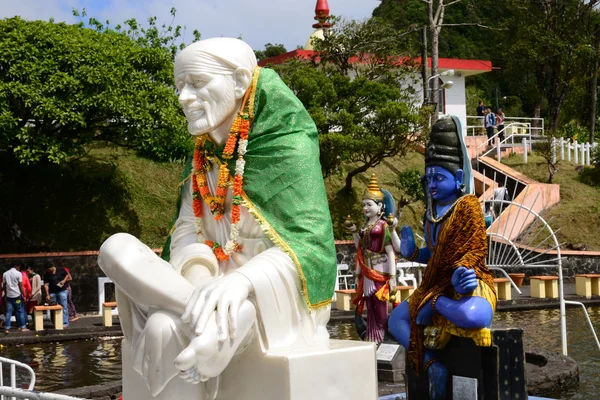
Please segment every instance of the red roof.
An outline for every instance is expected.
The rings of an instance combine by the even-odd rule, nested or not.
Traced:
[[[492,61],[484,60],[455,59],[449,58],[439,58],[438,63],[438,67],[441,69],[453,69],[463,71],[469,71],[488,72],[492,71]],[[306,60],[310,60],[318,53],[312,50],[305,50],[297,49],[268,59],[262,60],[258,63],[261,67],[270,64],[281,64],[291,59]],[[420,57],[411,60],[407,57],[398,57],[398,64],[406,64],[411,62],[418,66],[422,63]],[[358,57],[352,57],[350,60],[351,63],[361,62]],[[431,67],[431,58],[427,58],[428,67]],[[319,58],[317,56],[315,61],[319,62]]]

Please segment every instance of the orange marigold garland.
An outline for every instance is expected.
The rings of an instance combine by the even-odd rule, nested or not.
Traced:
[[[196,220],[196,226],[199,240],[209,246],[220,261],[228,260],[231,254],[242,249],[237,240],[239,233],[239,227],[243,188],[243,177],[245,166],[244,156],[247,150],[250,125],[249,114],[245,113],[239,113],[233,124],[222,155],[225,160],[232,159],[237,144],[238,150],[238,156],[235,167],[235,175],[233,179],[233,191],[230,238],[223,247],[217,242],[205,240],[202,231],[202,201],[208,205],[215,220],[221,220],[224,215],[224,205],[230,180],[230,172],[226,163],[221,163],[215,196],[211,195],[206,177],[206,173],[210,167],[208,151],[205,147],[206,141],[204,137],[197,139],[194,154],[194,179],[192,179],[193,199],[193,209]]]

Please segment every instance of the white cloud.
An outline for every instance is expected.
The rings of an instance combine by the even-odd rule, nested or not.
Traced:
[[[192,31],[197,28],[204,38],[219,36],[241,37],[255,49],[262,49],[265,43],[282,43],[291,51],[298,45],[303,45],[311,34],[316,0],[155,0],[46,0],[42,1],[30,0],[0,0],[0,18],[11,17],[18,14],[27,19],[40,19],[47,20],[52,16],[58,21],[75,22],[70,12],[73,7],[80,9],[86,8],[89,16],[95,17],[102,21],[111,20],[114,25],[132,17],[143,23],[151,16],[157,16],[159,22],[171,23],[169,11],[173,6],[178,10],[174,24],[187,26],[186,43],[192,40]],[[378,4],[379,0],[329,0],[331,13],[347,19],[367,19]]]

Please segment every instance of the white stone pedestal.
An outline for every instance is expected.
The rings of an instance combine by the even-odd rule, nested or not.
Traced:
[[[376,347],[373,343],[345,340],[330,340],[328,350],[293,350],[268,352],[261,361],[250,354],[245,354],[238,359],[234,359],[221,378],[221,388],[216,400],[304,400],[308,399],[323,400],[374,400],[378,398]],[[244,397],[239,397],[242,392]]]
[[[328,349],[279,350],[263,354],[259,345],[252,345],[240,355],[235,357],[221,376],[217,400],[374,400],[378,398],[376,352],[376,346],[372,343],[344,340],[330,340]],[[131,368],[131,353],[123,340],[123,395],[126,400],[152,399],[142,377]],[[202,385],[190,385],[176,376],[158,398],[162,400],[203,400]]]

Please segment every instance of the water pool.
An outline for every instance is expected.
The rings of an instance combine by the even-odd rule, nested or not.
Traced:
[[[121,379],[121,338],[104,338],[100,339],[7,347],[1,348],[1,355],[29,364],[35,370],[37,378],[36,389],[43,391],[53,391],[115,381]],[[573,400],[586,400],[600,398],[600,350],[597,348],[581,309],[567,309],[567,324],[569,343],[569,355],[579,363],[581,383],[576,387],[554,394],[550,397]],[[559,323],[559,311],[555,309],[496,313],[494,327],[521,327],[524,331],[525,349],[543,349],[560,352],[561,346]],[[353,322],[331,322],[328,328],[333,338],[358,340]],[[588,307],[588,312],[597,331],[600,331],[600,307]]]

